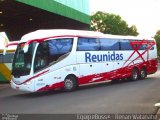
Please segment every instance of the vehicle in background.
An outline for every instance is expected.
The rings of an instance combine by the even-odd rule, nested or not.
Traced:
[[[10,42],[5,32],[0,32],[0,43],[1,41],[0,48],[0,83],[3,82],[9,82],[11,80],[11,76],[12,64],[13,58],[16,48],[16,46],[9,47],[6,51],[6,53],[7,54],[3,55],[4,51],[5,50],[7,45],[10,44],[14,44],[18,42],[16,41],[17,42],[13,41],[15,42]]]

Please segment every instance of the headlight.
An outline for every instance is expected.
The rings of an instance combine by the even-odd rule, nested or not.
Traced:
[[[32,84],[32,81],[27,81],[29,82],[24,83],[24,85],[28,85]]]

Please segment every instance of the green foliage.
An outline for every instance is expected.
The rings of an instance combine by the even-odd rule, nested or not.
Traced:
[[[160,60],[160,31],[159,29],[154,37],[156,41],[157,47],[158,56],[159,62]]]
[[[131,35],[136,36],[140,33],[137,32],[137,30],[136,26],[132,25],[134,26],[128,27],[128,23],[127,25],[126,21],[122,20],[122,18],[118,15],[112,14],[101,12],[100,11],[95,14],[91,16],[91,24],[90,29],[94,31],[99,31],[106,34],[122,35]]]

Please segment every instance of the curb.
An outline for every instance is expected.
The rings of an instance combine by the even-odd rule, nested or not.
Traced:
[[[2,89],[10,86],[10,84],[8,83],[4,83],[6,84],[0,84],[0,89]]]

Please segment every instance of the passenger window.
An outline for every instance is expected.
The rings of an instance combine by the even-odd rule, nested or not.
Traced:
[[[62,39],[56,39],[50,40],[48,41],[49,49],[49,60],[50,58],[49,62],[57,61],[57,60],[61,58],[61,59],[65,58],[68,54],[69,53],[71,52],[73,44],[73,39],[71,38],[64,38]]]
[[[133,49],[130,43],[130,40],[121,40],[120,44],[121,50],[133,50]]]
[[[153,45],[154,41],[149,40],[149,42],[151,42],[153,46],[150,50],[154,50],[155,49],[155,45]]]
[[[48,43],[47,42],[43,42],[39,44],[37,50],[34,63],[34,71],[36,72],[44,68],[49,64],[48,59],[49,61],[49,56]]]
[[[67,38],[69,39],[66,38],[64,39],[58,39],[50,40],[48,41],[49,47],[49,49],[50,55],[54,55],[63,54],[70,52],[72,47],[73,41],[71,38]]]
[[[79,38],[78,40],[77,51],[94,51],[99,50],[100,46],[99,45],[99,40],[96,38]]]
[[[117,39],[110,39],[106,38],[101,38],[100,41],[101,48],[100,46],[101,50],[119,50],[120,46],[119,44],[119,40]]]
[[[147,44],[142,44],[139,49],[140,50],[146,50],[147,48]]]

